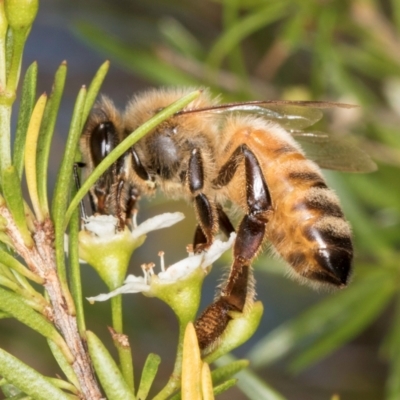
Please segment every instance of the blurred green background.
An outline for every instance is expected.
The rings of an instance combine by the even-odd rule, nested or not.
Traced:
[[[340,394],[340,400],[400,400],[400,269],[398,258],[400,247],[400,2],[396,0],[379,1],[367,0],[229,0],[223,1],[139,0],[42,0],[37,19],[27,44],[24,62],[25,68],[36,59],[39,64],[39,92],[50,90],[55,70],[64,58],[68,61],[69,73],[52,153],[52,174],[55,178],[75,98],[80,86],[88,83],[104,59],[111,59],[111,69],[102,89],[121,109],[133,93],[152,86],[171,85],[208,86],[225,101],[265,99],[304,99],[342,101],[360,105],[356,110],[328,113],[320,128],[338,135],[349,136],[379,164],[379,170],[371,174],[350,174],[327,172],[326,177],[341,199],[345,212],[353,227],[356,252],[352,282],[347,289],[334,293],[316,292],[287,278],[286,269],[280,261],[263,255],[255,263],[258,298],[264,302],[265,312],[261,325],[254,338],[235,352],[236,356],[250,358],[255,373],[289,400],[310,400],[331,399],[334,394]],[[171,372],[177,337],[177,324],[171,311],[159,301],[138,295],[126,295],[124,301],[126,316],[126,333],[130,336],[137,370],[141,369],[148,352],[158,353],[162,358],[158,384],[160,388]],[[139,221],[165,211],[184,211],[186,221],[166,231],[154,232],[135,254],[130,273],[140,274],[139,264],[157,260],[157,252],[164,249],[168,265],[185,256],[185,247],[191,239],[195,222],[192,207],[180,202],[174,202],[159,197],[141,203]],[[15,322],[6,320],[1,324],[0,345],[47,374],[54,375],[59,369],[45,356],[43,339]],[[88,326],[108,342],[109,304],[87,305]],[[84,294],[89,297],[106,289],[89,267],[83,266]],[[224,263],[216,265],[206,282],[202,308],[212,300],[214,289],[222,273]],[[220,398],[244,399],[248,397],[235,387]]]

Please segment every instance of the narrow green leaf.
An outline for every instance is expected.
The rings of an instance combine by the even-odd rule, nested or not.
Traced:
[[[201,399],[204,400],[214,400],[214,394],[212,381],[210,369],[209,365],[203,361],[202,365],[201,374],[201,389],[202,395]]]
[[[0,375],[23,392],[30,396],[36,400],[47,400],[51,399],[64,400],[71,400],[70,396],[69,396],[49,382],[45,377],[4,350],[0,349]]]
[[[24,241],[25,245],[29,247],[33,246],[33,241],[27,226],[24,207],[20,180],[17,172],[14,166],[11,166],[2,171],[2,183],[3,195],[8,208],[12,215],[16,225]]]
[[[349,316],[333,329],[324,332],[296,357],[290,365],[291,372],[298,372],[306,368],[333,351],[355,336],[373,321],[388,303],[397,288],[392,276],[388,273],[387,279],[380,284],[378,292],[375,288],[373,296],[369,291],[363,296],[358,299],[357,303],[352,306],[351,313],[345,313]]]
[[[82,87],[78,94],[73,113],[66,145],[57,178],[53,195],[52,210],[52,216],[55,228],[55,242],[57,267],[61,281],[66,284],[66,276],[64,256],[64,233],[65,229],[64,220],[69,199],[73,173],[73,167],[76,153],[81,132],[83,107],[84,107],[86,96],[86,88]]]
[[[237,384],[238,380],[239,379],[230,379],[214,387],[214,395],[216,396],[226,391]]]
[[[0,288],[0,302],[1,300],[0,309],[1,309],[11,315],[18,320],[44,336],[53,340],[68,354],[70,355],[70,360],[73,360],[64,341],[52,324],[44,317],[40,314],[34,311],[26,298],[2,288]],[[43,309],[45,307],[42,306],[37,308]]]
[[[11,281],[15,283],[17,283],[15,277],[9,268],[2,263],[0,261],[0,276],[4,277]]]
[[[115,362],[99,338],[91,331],[87,331],[87,340],[89,351],[96,373],[109,400],[134,400],[135,397],[128,387]]]
[[[64,88],[67,71],[67,65],[65,60],[60,66],[56,72],[52,91],[45,108],[38,141],[37,150],[37,180],[39,201],[45,214],[49,215],[49,210],[47,194],[48,176],[48,168],[51,144],[52,140],[60,103]]]
[[[250,306],[246,312],[232,314],[232,318],[229,323],[219,341],[218,345],[215,350],[212,351],[204,357],[204,361],[210,363],[221,357],[223,355],[228,353],[247,341],[254,333],[258,328],[263,312],[263,306],[260,301],[256,301]]]
[[[31,115],[34,107],[36,95],[37,74],[38,72],[37,62],[33,62],[27,70],[24,79],[18,117],[17,121],[16,134],[14,143],[13,158],[13,163],[21,180],[24,164],[24,159],[25,139]]]
[[[35,106],[30,120],[26,137],[26,142],[24,156],[25,154],[25,172],[28,189],[34,211],[37,219],[41,223],[48,214],[45,212],[44,208],[39,199],[37,184],[38,186],[37,173],[37,150],[38,138],[43,115],[48,96],[44,93],[39,98]]]
[[[8,253],[4,250],[0,248],[0,257],[1,263],[12,269],[16,271],[27,278],[39,284],[43,284],[44,283],[44,279],[32,272],[15,258]]]
[[[156,56],[151,54],[147,51],[134,48],[130,45],[126,45],[114,39],[111,35],[96,27],[87,23],[80,22],[76,27],[76,32],[86,41],[92,46],[116,60],[125,67],[139,75],[157,84],[172,85],[186,85],[188,86],[199,85],[198,81],[189,75],[161,60]]]
[[[144,366],[136,398],[142,400],[146,399],[150,390],[158,370],[159,365],[161,361],[160,357],[156,354],[150,353],[147,358]]]
[[[201,381],[201,374],[202,364],[197,337],[193,324],[194,323],[189,322],[186,327],[183,343],[182,361],[181,390],[183,400],[202,400]]]
[[[69,356],[69,361],[73,362],[73,358],[66,344],[61,336],[52,324],[44,317],[36,312],[26,305],[22,297],[0,287],[0,309],[5,312],[8,313],[21,322],[45,337],[55,342],[64,352],[64,354]]]
[[[240,372],[237,377],[238,381],[237,385],[246,396],[251,400],[286,400],[283,396],[273,389],[269,387],[267,383],[261,379],[255,374],[248,369]],[[218,366],[222,366],[228,363],[236,361],[232,355],[226,355],[214,362]]]
[[[48,377],[48,381],[60,389],[63,389],[68,391],[72,393],[77,396],[80,394],[78,390],[75,386],[68,382],[61,379],[56,378]],[[78,398],[76,397],[74,396],[74,398]]]
[[[1,274],[0,275],[0,285],[11,290],[12,291],[17,293],[20,294],[19,291],[20,288],[17,283],[13,280],[11,280],[7,277],[6,277]]]
[[[102,161],[94,170],[90,176],[85,181],[70,203],[69,207],[65,215],[64,222],[66,226],[74,210],[83,198],[98,179],[116,160],[120,157],[135,143],[162,122],[174,114],[182,109],[200,95],[201,91],[197,90],[188,94],[164,109],[158,113],[133,132],[112,151]]]
[[[186,29],[186,27],[177,20],[171,17],[162,18],[158,26],[161,33],[168,43],[175,48],[178,52],[187,57],[198,59],[202,59],[205,54],[200,42],[190,31]]]
[[[123,344],[114,338],[114,343],[117,349],[118,353],[120,370],[130,390],[134,393],[135,389],[134,388],[134,372],[132,354],[131,348],[129,342]],[[122,308],[120,310],[121,320],[122,324]],[[113,313],[113,326],[114,324],[114,320],[115,316]],[[122,307],[122,301],[120,306]],[[128,341],[127,337],[125,341]]]
[[[218,368],[217,368],[211,372],[213,384],[216,385],[221,383],[235,375],[242,370],[248,367],[250,361],[246,360],[238,360],[231,363],[222,366]]]
[[[370,298],[375,296],[376,287],[380,287],[380,285],[386,285],[388,279],[394,279],[389,275],[390,271],[380,268],[376,268],[361,279],[353,283],[350,287],[331,296],[305,312],[296,319],[283,324],[279,327],[275,329],[267,335],[255,345],[248,355],[251,363],[258,367],[268,365],[282,358],[299,346],[306,340],[310,341],[327,331],[333,331],[353,318],[355,314]]]
[[[17,293],[24,297],[26,304],[33,308],[35,310],[42,314],[44,314],[50,305],[48,301],[36,290],[32,286],[26,278],[21,274],[14,269],[8,267],[1,263],[0,264],[1,274],[17,284],[18,288]],[[5,255],[0,250],[0,257]],[[20,264],[21,268],[22,268],[28,271],[25,267]],[[6,253],[6,258],[10,254]]]
[[[64,373],[65,375],[68,379],[76,388],[80,388],[79,382],[75,373],[70,363],[65,356],[60,350],[56,343],[49,339],[47,339],[47,342],[52,353],[59,366]]]
[[[73,214],[69,225],[68,246],[68,254],[70,274],[70,288],[72,296],[74,300],[78,327],[81,337],[85,337],[86,326],[85,321],[82,290],[81,271],[79,260],[78,235],[80,228],[80,218],[79,209],[77,208]],[[72,189],[72,195],[75,195],[77,188],[73,186]]]
[[[235,386],[238,380],[236,379],[230,379],[218,385],[213,388],[213,392],[214,396],[217,396],[222,393],[226,391],[232,387]],[[182,396],[180,392],[174,395],[169,399],[171,400],[181,400]]]
[[[81,131],[85,123],[93,106],[99,91],[107,73],[109,69],[109,65],[110,65],[109,61],[105,61],[100,67],[96,73],[88,89],[84,107],[82,117],[82,122]]]
[[[218,69],[224,57],[241,42],[248,36],[260,29],[285,16],[287,12],[287,0],[280,0],[282,1],[269,3],[261,8],[242,18],[233,26],[221,35],[211,49],[208,56],[207,63],[212,69],[214,71]]]

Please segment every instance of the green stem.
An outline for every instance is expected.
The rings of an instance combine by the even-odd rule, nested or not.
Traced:
[[[130,346],[128,347],[124,347],[117,345],[118,354],[119,358],[121,372],[130,390],[134,393],[134,379],[133,371],[134,373],[133,364],[131,350]]]
[[[133,368],[133,364],[131,351],[130,347],[122,346],[118,341],[114,340],[118,353],[121,372],[126,382],[130,389],[134,392]],[[122,297],[123,296],[119,295],[111,298],[112,322],[114,331],[118,334],[123,334],[123,324],[122,301]]]
[[[122,333],[123,331],[122,307],[122,297],[123,296],[119,295],[111,298],[112,321],[112,325],[114,330],[118,333]],[[114,289],[113,287],[112,290]]]

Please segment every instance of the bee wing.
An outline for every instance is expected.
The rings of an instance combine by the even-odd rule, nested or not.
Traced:
[[[292,136],[300,143],[308,158],[314,161],[322,168],[348,172],[372,172],[376,170],[377,166],[367,153],[360,149],[356,144],[351,141],[341,137],[337,137],[321,132],[291,132]]]
[[[239,103],[231,103],[213,106],[208,108],[202,108],[182,111],[181,114],[199,112],[228,113],[237,112],[257,114],[269,120],[275,121],[284,128],[288,130],[302,130],[314,124],[322,118],[323,114],[321,109],[330,108],[352,108],[356,106],[341,103],[312,101],[296,101],[273,100],[269,101],[254,101]]]

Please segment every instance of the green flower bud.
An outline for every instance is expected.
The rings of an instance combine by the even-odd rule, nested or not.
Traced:
[[[0,40],[4,41],[6,36],[8,25],[8,23],[5,11],[4,1],[0,1]]]
[[[5,10],[7,19],[10,27],[16,30],[25,30],[29,29],[33,22],[36,16],[38,9],[38,0],[5,0]]]
[[[218,342],[218,346],[209,354],[204,359],[205,362],[210,363],[221,357],[223,355],[228,353],[247,341],[254,333],[258,328],[263,312],[263,307],[262,302],[258,301],[246,306],[244,312],[231,312],[230,315],[232,319],[229,323],[225,331],[222,335]]]

